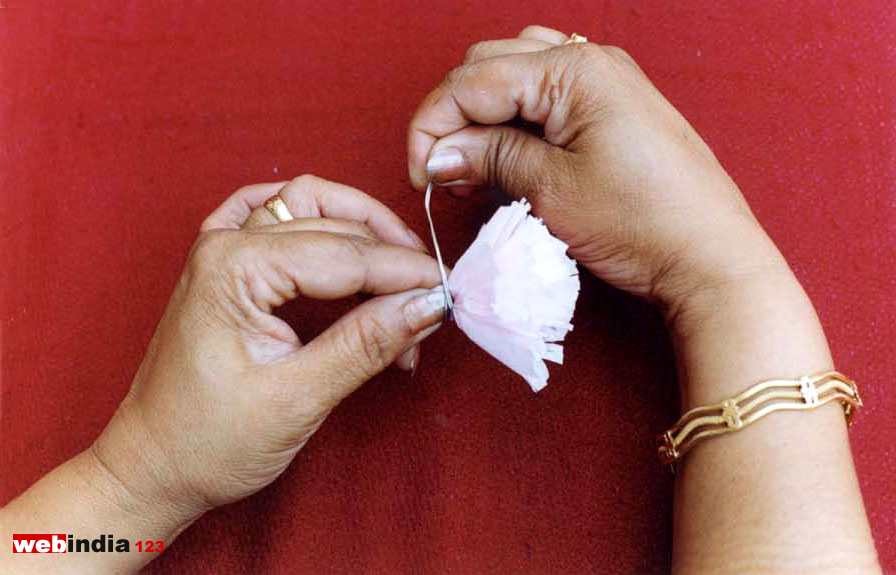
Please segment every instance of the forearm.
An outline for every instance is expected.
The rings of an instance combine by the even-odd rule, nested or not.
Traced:
[[[738,432],[704,441],[685,456],[677,477],[674,526],[674,573],[879,573],[876,556],[852,461],[842,406],[835,402],[814,410],[775,413]],[[678,311],[671,324],[681,374],[683,409],[719,402],[769,378],[797,378],[834,368],[830,353],[812,304],[789,270],[782,270],[696,296]]]
[[[156,551],[146,552],[146,541],[153,541],[153,548],[166,548],[195,517],[164,503],[155,503],[125,486],[102,462],[92,447],[52,471],[0,511],[0,540],[4,541],[0,551],[0,560],[4,574],[32,573],[99,574],[119,574],[134,573],[159,555]],[[106,552],[69,552],[64,554],[12,553],[11,536],[15,534],[64,534],[91,541],[109,535],[113,538],[113,549],[119,540],[128,540],[128,552],[114,551],[106,544]],[[144,542],[140,551],[137,542]]]

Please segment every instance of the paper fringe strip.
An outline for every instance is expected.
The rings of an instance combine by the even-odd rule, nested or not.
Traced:
[[[524,199],[506,206],[502,206],[482,228],[473,243],[457,262],[450,275],[447,285],[454,300],[453,314],[457,325],[473,342],[524,378],[535,392],[546,386],[549,375],[545,360],[563,364],[563,349],[559,343],[573,327],[571,321],[580,287],[576,263],[566,255],[567,244],[551,235],[541,219],[528,214],[532,206]]]

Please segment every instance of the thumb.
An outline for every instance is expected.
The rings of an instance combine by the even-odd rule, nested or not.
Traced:
[[[341,318],[316,338],[296,352],[296,371],[301,372],[305,379],[323,387],[322,396],[336,404],[366,381],[386,368],[404,351],[423,340],[440,326],[445,314],[445,294],[440,286],[432,289],[416,289],[397,294],[376,297],[362,304]]]
[[[537,195],[548,188],[558,185],[563,179],[568,164],[563,156],[566,152],[563,148],[553,145],[522,129],[502,125],[498,126],[474,126],[465,128],[442,138],[433,146],[426,165],[427,177],[435,184],[454,188],[497,186],[513,198],[526,197],[535,204]]]

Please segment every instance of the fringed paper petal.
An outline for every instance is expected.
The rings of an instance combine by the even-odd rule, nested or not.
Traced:
[[[540,219],[528,214],[531,207],[524,199],[498,209],[454,267],[448,281],[454,304],[453,313],[457,324],[472,341],[524,378],[536,393],[546,385],[548,376],[545,360],[560,363],[564,360],[560,343],[572,328],[571,321],[579,290],[579,280],[575,262],[566,255],[567,245],[551,235]]]

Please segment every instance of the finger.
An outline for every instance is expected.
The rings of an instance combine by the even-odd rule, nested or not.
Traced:
[[[284,233],[298,231],[318,231],[343,234],[367,239],[376,242],[376,237],[370,229],[362,223],[353,221],[323,218],[299,218],[278,225],[265,227],[265,233]],[[397,358],[395,364],[400,369],[414,373],[419,357],[419,347],[415,345]]]
[[[562,180],[567,169],[564,150],[548,143],[527,131],[504,125],[496,126],[471,126],[440,139],[433,148],[427,167],[428,178],[435,183],[460,189],[497,186],[513,198],[526,197],[538,208],[541,194],[551,194],[554,182]]]
[[[483,41],[472,45],[467,51],[465,56],[464,63],[468,64],[489,58],[513,54],[537,52],[552,48],[555,45],[539,40],[517,39],[507,39]]]
[[[577,58],[598,47],[586,44],[581,44],[536,53],[511,55],[478,61],[452,71],[441,85],[426,97],[414,117],[409,128],[409,173],[413,187],[423,189],[426,184],[426,163],[434,143],[440,138],[473,124],[498,125],[519,116],[525,121],[543,125],[546,141],[558,146],[567,145],[576,134],[577,126],[566,121],[576,100],[582,97],[578,92],[582,75],[573,72],[570,67],[581,65]]]
[[[270,226],[258,227],[247,226],[243,229],[266,233],[285,233],[307,231],[314,231],[357,236],[372,241],[379,241],[377,237],[367,225],[356,221],[340,219],[320,218],[307,217],[309,218],[300,218]]]
[[[266,206],[262,205],[253,209],[249,215],[244,221],[241,227],[244,229],[249,229],[267,226],[273,226],[282,222],[268,210]],[[301,218],[304,219],[320,219],[318,218]]]
[[[520,33],[518,37],[522,39],[537,40],[556,46],[561,45],[569,39],[569,36],[555,29],[537,25],[530,25],[523,29]]]
[[[310,175],[303,175],[289,182],[280,189],[278,193],[294,218],[335,218],[360,222],[368,226],[379,239],[426,252],[425,244],[404,222],[400,217],[382,203],[357,189]],[[253,227],[278,223],[275,217],[265,209],[261,202],[246,222],[246,226]]]
[[[271,233],[256,231],[244,231],[235,236],[227,235],[207,236],[200,240],[191,257],[191,263],[198,272],[206,271],[213,282],[227,281],[227,285],[216,285],[224,293],[233,294],[240,304],[251,306],[264,313],[269,313],[273,308],[299,296],[317,299],[336,299],[360,293],[387,294],[412,289],[439,285],[440,279],[437,262],[428,255],[407,247],[365,239],[357,236],[314,231]]]
[[[207,217],[201,226],[201,231],[208,231],[214,229],[239,229],[249,216],[253,209],[263,205],[266,200],[275,194],[284,186],[286,182],[277,182],[251,185],[241,188],[229,197]]]
[[[323,400],[332,407],[363,383],[386,368],[405,350],[417,344],[437,329],[444,317],[445,296],[441,289],[431,290],[419,290],[372,299],[351,311],[303,348],[295,352],[291,362],[294,373],[301,374],[301,380],[316,382],[327,387]]]

